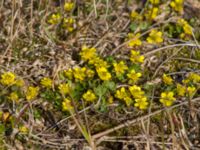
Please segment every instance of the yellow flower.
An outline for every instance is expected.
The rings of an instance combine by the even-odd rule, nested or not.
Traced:
[[[97,67],[101,67],[108,68],[109,66],[107,62],[102,59],[100,59],[94,64],[96,68]]]
[[[185,34],[192,35],[192,29],[190,25],[188,24],[183,26],[183,31],[184,29]]]
[[[131,98],[130,97],[130,93],[129,95],[128,91],[125,91],[127,90],[123,87],[121,88],[120,89],[116,91],[115,96],[117,98],[124,101],[128,107],[129,106],[133,103],[131,102],[133,102]]]
[[[120,88],[120,89],[116,91],[115,97],[119,99],[125,99],[123,98],[128,97],[128,94],[125,88],[124,87]]]
[[[98,63],[99,59],[100,61],[100,56],[99,58],[96,54],[92,59],[89,60],[89,64],[94,65],[97,63]]]
[[[61,16],[58,12],[57,14],[52,14],[49,20],[48,19],[48,23],[52,24],[56,24],[60,22],[61,18]]]
[[[93,59],[89,60],[89,64],[91,64],[95,66],[97,68],[101,67],[108,68],[109,64],[108,66],[108,63],[99,57],[97,56],[96,55]]]
[[[99,77],[101,80],[110,80],[111,79],[111,75],[105,67],[101,67],[96,69]]]
[[[129,106],[133,103],[133,101],[130,97],[126,97],[123,99],[128,107]]]
[[[137,20],[141,20],[142,18],[142,16],[135,11],[132,11],[130,15],[130,17],[132,20],[136,19]]]
[[[187,86],[187,90],[189,97],[193,97],[196,91],[196,88],[193,86],[189,86],[188,88]]]
[[[62,110],[65,111],[73,111],[74,108],[73,107],[70,100],[67,98],[65,98],[62,103]]]
[[[39,91],[39,87],[37,87],[29,86],[26,92],[26,98],[27,100],[31,100],[35,98],[36,98],[37,94],[38,96]]]
[[[196,83],[200,82],[200,75],[199,75],[195,73],[190,73],[188,77],[188,79],[194,83]]]
[[[178,36],[182,39],[183,39],[187,40],[188,38],[185,33],[182,33]]]
[[[183,82],[182,83],[186,84],[190,82],[190,80],[189,79],[185,79],[181,81]]]
[[[162,78],[164,83],[168,85],[172,85],[173,83],[173,79],[169,76],[168,76],[165,74],[164,73]]]
[[[72,2],[66,2],[64,5],[64,10],[69,12],[70,11],[73,9],[74,5],[74,3]]]
[[[180,84],[178,84],[176,85],[177,95],[180,96],[184,96],[186,92],[186,87]]]
[[[188,24],[187,21],[182,18],[178,20],[178,24],[182,26],[186,24]]]
[[[156,5],[160,3],[160,0],[150,0],[150,2],[154,5]]]
[[[175,100],[174,93],[172,92],[162,92],[161,95],[160,102],[165,106],[171,106],[176,99]]]
[[[64,74],[68,79],[72,80],[73,76],[73,72],[71,68],[67,70],[64,70]]]
[[[139,98],[143,97],[144,93],[145,92],[140,89],[142,88],[136,85],[132,85],[134,86],[130,86],[129,89],[130,92],[135,99],[141,99]]]
[[[60,93],[63,94],[69,94],[70,93],[70,89],[69,84],[63,83],[65,84],[60,84],[58,87]]]
[[[89,78],[93,78],[95,74],[95,72],[93,70],[89,69],[88,70],[87,68],[86,73],[88,77]]]
[[[18,92],[11,92],[9,98],[9,99],[13,101],[18,102],[19,98],[18,94],[16,93]]]
[[[128,68],[124,62],[125,61],[121,61],[118,63],[113,63],[114,69],[117,75],[120,74],[124,74],[125,70],[129,69]]]
[[[139,51],[131,50],[131,54],[130,59],[133,63],[143,63],[144,61],[144,56],[140,55],[140,52]]]
[[[81,50],[80,55],[83,61],[84,60],[85,61],[90,60],[94,58],[96,58],[96,49],[94,48],[89,48],[85,46],[82,47],[82,52]]]
[[[10,85],[15,83],[15,79],[16,77],[14,73],[10,72],[5,72],[5,73],[1,75],[1,81],[0,79],[1,84],[6,85]]]
[[[192,27],[190,26],[188,22],[183,19],[179,19],[178,22],[178,24],[182,26],[183,28],[184,32],[182,36],[186,34],[188,35],[192,35]]]
[[[140,97],[142,98],[135,99],[135,103],[134,106],[137,107],[142,110],[147,108],[148,104],[147,99],[146,97]]]
[[[19,127],[19,131],[23,133],[28,133],[28,128],[27,127],[23,125],[24,126],[21,126]]]
[[[85,79],[86,75],[86,68],[85,67],[81,68],[76,67],[75,69],[74,67],[74,73],[73,71],[75,79],[78,80],[83,81]]]
[[[23,85],[25,84],[23,79],[18,79],[17,81],[16,79],[15,85],[19,87],[25,86]]]
[[[112,104],[114,99],[113,96],[109,96],[108,101],[109,104]]]
[[[73,24],[75,22],[74,18],[64,18],[63,21],[64,25],[68,25],[68,26]]]
[[[128,44],[128,46],[132,47],[135,46],[140,46],[142,43],[140,39],[139,38],[141,34],[139,33],[138,33],[135,35],[131,33],[128,33],[128,39],[131,39]]]
[[[70,32],[71,32],[75,29],[74,28],[75,19],[71,18],[64,18],[63,21],[63,25],[62,23],[63,28],[65,28]]]
[[[170,5],[174,10],[178,12],[182,12],[183,10],[183,2],[185,1],[181,0],[175,0],[171,1]]]
[[[91,91],[93,90],[88,90],[87,92],[83,94],[83,99],[89,102],[92,102],[97,99],[97,98],[93,92]]]
[[[40,82],[42,86],[46,87],[47,88],[51,88],[52,86],[52,80],[50,78],[46,77],[45,77],[43,78],[42,78]]]
[[[130,92],[132,96],[136,99],[138,99],[144,96],[144,91],[141,90],[141,87],[140,87],[136,85],[132,85],[134,86],[130,86],[129,89]]]
[[[134,69],[132,69],[127,75],[127,77],[132,81],[130,82],[136,83],[142,75],[141,73],[136,73]]]
[[[152,29],[150,33],[148,39],[147,37],[147,42],[152,44],[153,43],[162,43],[163,42],[162,33],[162,32],[155,30],[157,29]]]
[[[159,10],[157,7],[153,7],[151,10],[150,9],[146,15],[147,18],[151,20],[153,20],[157,17]]]

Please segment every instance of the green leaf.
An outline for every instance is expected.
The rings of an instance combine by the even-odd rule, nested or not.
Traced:
[[[140,22],[140,26],[141,30],[145,30],[151,25],[147,22],[142,22],[141,24]]]
[[[116,86],[115,82],[111,81],[105,81],[104,84],[104,86],[108,89],[112,91],[115,91],[116,90]]]
[[[107,58],[106,56],[106,61],[109,63],[113,63],[115,60],[113,56],[108,56]]]
[[[117,79],[118,79],[123,82],[125,79],[124,74],[119,74],[117,75]]]
[[[139,26],[135,23],[131,23],[130,28],[130,29],[133,33],[137,28]]]
[[[106,100],[103,96],[102,99],[100,107],[100,112],[106,112],[107,110],[107,106],[106,103],[107,105]]]
[[[0,134],[3,134],[5,132],[5,128],[3,124],[1,124],[0,127]]]
[[[141,65],[139,64],[134,64],[130,66],[130,70],[133,69],[137,72],[141,71]]]
[[[77,83],[72,91],[71,90],[70,96],[75,100],[79,100],[81,98],[82,94],[84,91],[84,86],[85,86],[87,85],[83,85],[79,83]]]
[[[59,78],[60,80],[64,80],[65,78],[64,74],[62,73],[64,72],[60,72],[59,74]]]
[[[97,96],[101,97],[106,94],[107,90],[107,88],[105,87],[106,86],[101,85],[97,86],[95,89],[94,87],[94,91]]]
[[[183,30],[181,26],[179,25],[176,26],[176,31],[178,34],[182,33]]]
[[[148,91],[151,91],[153,89],[154,85],[148,84],[144,84],[144,87],[143,88]]]

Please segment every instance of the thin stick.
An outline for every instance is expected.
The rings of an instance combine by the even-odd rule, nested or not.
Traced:
[[[176,57],[177,58],[173,58],[171,59],[180,60],[187,61],[200,64],[200,60],[197,60],[188,58]]]
[[[191,43],[180,43],[182,44],[178,44],[168,45],[164,47],[159,48],[151,51],[144,54],[144,56],[148,56],[160,51],[171,48],[182,46],[186,46],[195,47],[199,47],[199,45],[197,46],[197,44]]]
[[[30,13],[31,17],[30,26],[30,32],[31,30],[30,34],[32,39],[33,35],[33,0],[31,0],[31,9]]]

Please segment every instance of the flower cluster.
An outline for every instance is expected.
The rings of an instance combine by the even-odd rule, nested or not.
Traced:
[[[130,106],[133,102],[131,98],[130,99],[130,95],[124,87],[122,87],[122,88],[116,91],[115,97],[119,99],[124,100],[127,106]]]
[[[185,86],[180,84],[179,82],[176,86],[177,95],[180,96],[185,96],[186,91],[186,87]]]
[[[50,24],[54,25],[61,24],[61,26],[69,32],[71,32],[76,28],[75,24],[76,26],[76,22],[74,18],[71,14],[70,12],[72,11],[74,7],[74,3],[70,2],[68,2],[64,4],[64,9],[67,14],[62,15],[61,13],[54,13],[51,15],[50,16],[47,22]]]
[[[134,104],[134,106],[137,107],[142,110],[147,108],[148,104],[148,101],[146,96],[145,95],[144,91],[141,90],[141,87],[137,86],[138,85],[134,85],[129,87],[129,91],[124,88],[126,87],[123,87],[120,89],[116,91],[115,97],[122,100],[126,103],[127,106],[130,106],[133,102]]]
[[[171,106],[176,99],[174,96],[174,93],[172,92],[162,92],[161,95],[160,102],[165,106]]]
[[[89,102],[92,102],[97,99],[96,95],[94,94],[92,90],[88,90],[87,92],[83,94],[83,99]]]
[[[64,18],[63,21],[62,27],[66,29],[70,32],[71,32],[75,29],[74,25],[75,23],[75,19],[71,17],[67,18]]]
[[[9,99],[15,102],[18,102],[19,101],[19,97],[17,92],[11,92],[9,96]]]
[[[126,72],[124,71],[128,69],[128,68],[124,61],[120,61],[119,63],[115,63],[117,62],[113,63],[113,64],[116,75],[124,74]]]
[[[139,38],[141,35],[142,34],[138,33],[135,35],[132,33],[128,33],[128,41],[129,39],[128,46],[130,47],[139,46],[143,43],[142,42]]]
[[[15,83],[15,79],[16,77],[14,73],[10,72],[5,72],[5,73],[1,75],[1,81],[0,79],[1,84],[6,85],[7,85],[7,86]]]
[[[26,99],[29,100],[33,100],[35,97],[36,99],[36,97],[39,93],[39,87],[37,87],[29,86],[27,89],[26,94],[25,92],[26,96]]]
[[[64,95],[71,93],[70,92],[70,88],[69,84],[63,83],[64,84],[59,84],[58,88],[60,93]]]
[[[162,76],[163,80],[163,82],[167,85],[172,85],[173,83],[173,79],[169,76],[168,76],[165,74],[163,74],[163,78]]]
[[[129,73],[128,72],[127,77],[131,80],[128,82],[132,83],[136,83],[142,75],[141,73],[137,72],[133,69],[131,69]]]
[[[160,3],[160,0],[150,0],[150,2],[154,5],[156,5]]]
[[[88,70],[84,67],[80,68],[79,67],[75,67],[73,70],[73,74],[75,79],[78,81],[83,81],[86,77],[86,70]]]
[[[162,43],[163,42],[162,33],[161,31],[157,31],[156,29],[152,29],[150,33],[148,39],[147,37],[147,42],[152,44],[155,43]]]
[[[200,75],[199,75],[195,73],[190,73],[187,77],[186,79],[182,80],[182,83],[178,83],[174,84],[175,82],[171,77],[165,74],[164,73],[162,77],[163,81],[163,82],[166,86],[170,86],[172,90],[173,89],[175,89],[170,91],[168,90],[166,91],[161,93],[161,95],[160,102],[163,103],[164,106],[171,106],[175,100],[177,98],[173,97],[175,96],[175,94],[179,97],[187,97],[191,99],[194,96],[198,89],[198,85],[200,82]]]
[[[61,15],[58,13],[55,14],[55,13],[51,15],[48,21],[48,23],[53,24],[53,25],[58,24],[61,20]]]
[[[73,111],[74,109],[74,108],[71,103],[71,100],[67,98],[65,98],[62,103],[62,107],[63,111]]]
[[[186,38],[192,35],[192,28],[187,21],[183,19],[179,19],[178,21],[178,25],[180,25],[182,27],[183,31],[184,32],[180,34],[180,38],[184,39],[188,39]]]
[[[146,18],[150,20],[154,20],[158,15],[159,10],[158,7],[153,7],[149,10],[148,11],[146,15]]]
[[[42,77],[40,84],[41,82],[41,85],[47,88],[51,88],[52,86],[52,80],[50,78],[46,77],[44,77],[43,79]]]
[[[100,79],[102,80],[106,80],[104,81],[109,80],[111,79],[111,75],[105,67],[100,67],[96,68],[96,70]]]
[[[139,54],[141,53],[139,51],[131,50],[131,54],[130,59],[133,63],[143,63],[144,61],[144,56]]]
[[[66,2],[64,5],[64,10],[68,12],[70,12],[74,7],[74,3],[70,2]]]
[[[172,0],[170,4],[171,7],[176,11],[181,13],[183,10],[183,4],[184,0]]]
[[[148,105],[147,97],[145,96],[145,92],[140,89],[142,88],[136,85],[132,85],[134,86],[129,87],[129,90],[132,95],[135,99],[136,104],[135,102],[134,106],[137,107],[139,107],[141,109],[146,109]]]
[[[84,45],[82,48],[82,51],[80,53],[81,59],[85,61],[90,60],[92,60],[97,57],[96,52],[96,48],[91,47],[93,48],[88,48],[88,47]]]
[[[143,17],[137,12],[136,11],[132,11],[130,15],[131,20],[142,20]]]

